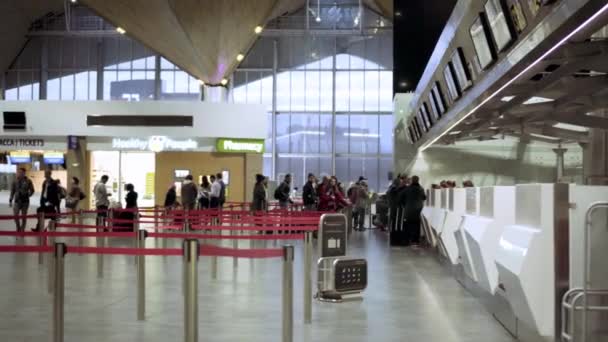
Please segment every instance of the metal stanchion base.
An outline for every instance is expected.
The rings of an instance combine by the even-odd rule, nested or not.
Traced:
[[[314,297],[317,301],[327,303],[341,303],[346,302],[363,301],[363,297],[359,294],[347,295],[342,295],[334,293],[327,293],[317,292]]]

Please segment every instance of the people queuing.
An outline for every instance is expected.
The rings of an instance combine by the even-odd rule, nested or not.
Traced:
[[[197,203],[198,189],[196,185],[193,181],[192,175],[187,175],[182,185],[181,190],[181,196],[182,204],[185,210],[194,210]]]

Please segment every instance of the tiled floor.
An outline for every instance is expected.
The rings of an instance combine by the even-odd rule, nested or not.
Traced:
[[[474,297],[470,296],[426,251],[389,248],[385,234],[377,232],[356,233],[351,240],[349,255],[368,258],[370,273],[369,286],[362,301],[339,304],[313,303],[313,325],[304,325],[302,318],[302,243],[296,243],[295,288],[295,342],[330,341],[334,342],[473,341],[508,342],[512,339]],[[183,339],[183,299],[181,291],[181,259],[177,257],[150,257],[146,258],[147,280],[147,306],[146,321],[136,321],[136,277],[133,257],[114,256],[104,258],[104,278],[98,280],[95,256],[67,255],[66,266],[65,341],[84,342],[178,341]],[[232,259],[220,258],[218,280],[210,278],[210,258],[201,258],[199,272],[199,341],[236,341],[281,341],[281,260],[240,260],[237,268],[233,269]],[[1,254],[0,262],[0,341],[20,342],[29,341],[50,341],[51,313],[51,297],[46,290],[47,264],[40,266],[36,255]],[[114,239],[107,242],[114,246],[130,246],[131,242]],[[263,247],[263,243],[241,242],[240,248]],[[13,227],[11,222],[0,221],[0,229],[7,230]],[[0,244],[14,244],[14,238],[0,238]],[[150,239],[147,247],[161,247]],[[0,206],[0,213],[6,213],[6,206]],[[75,244],[78,240],[68,239],[67,244]],[[93,246],[94,239],[84,243]],[[276,247],[271,241],[266,247]]]

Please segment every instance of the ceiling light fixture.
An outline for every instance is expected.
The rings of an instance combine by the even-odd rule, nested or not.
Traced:
[[[125,31],[122,27],[117,27],[116,30],[118,33],[123,35],[126,33],[126,29]]]
[[[258,25],[258,27],[257,25],[254,29],[254,33],[257,34],[261,34],[263,30],[263,27]]]
[[[505,96],[501,98],[501,101],[504,102],[508,102],[512,100],[512,99],[516,97],[514,96]]]
[[[198,81],[201,86],[204,86],[205,84],[205,82],[204,81],[199,79]]]
[[[78,1],[76,0],[71,0],[72,3],[76,3]]]
[[[608,10],[608,4],[607,4],[567,35],[533,62],[528,65],[527,67],[497,90],[486,98],[469,112],[457,121],[441,134],[432,140],[424,144],[419,151],[423,151],[435,143],[451,130],[476,111],[513,83],[543,60],[575,35]]]
[[[236,58],[236,60],[240,62],[241,61],[244,59],[244,55],[242,54],[238,54]]]
[[[552,126],[555,128],[573,131],[578,132],[588,132],[589,130],[589,128],[583,126],[570,124],[564,123],[559,122]]]
[[[550,102],[554,101],[554,99],[537,96],[532,96],[534,97],[531,97],[522,104],[526,105],[535,104]]]
[[[228,81],[226,78],[223,78],[220,83],[224,86],[227,85]]]

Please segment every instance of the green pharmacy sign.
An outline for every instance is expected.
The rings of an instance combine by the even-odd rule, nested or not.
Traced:
[[[216,148],[217,152],[228,153],[264,153],[264,145],[265,143],[263,139],[241,139],[223,138],[219,138],[216,144]]]

